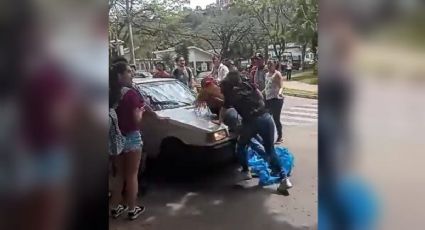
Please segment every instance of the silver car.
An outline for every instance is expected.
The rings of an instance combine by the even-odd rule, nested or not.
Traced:
[[[206,115],[200,115],[198,110],[194,107],[195,95],[191,90],[177,80],[164,78],[160,79],[136,79],[134,81],[136,88],[159,116],[168,118],[163,122],[152,116],[144,115],[142,123],[142,131],[144,146],[144,152],[146,152],[149,158],[155,158],[163,154],[169,154],[174,155],[181,152],[198,156],[215,152],[224,148],[234,148],[236,137],[230,133],[225,125],[218,125],[212,122],[214,117]]]

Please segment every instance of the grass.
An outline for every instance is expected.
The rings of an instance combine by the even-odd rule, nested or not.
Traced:
[[[317,99],[318,97],[318,96],[317,92],[313,92],[309,91],[294,89],[284,88],[283,93],[284,95],[300,97],[313,99]]]
[[[318,83],[318,78],[317,74],[314,74],[313,71],[306,71],[308,72],[304,72],[297,74],[294,75],[291,80],[298,81],[309,84],[313,85],[317,85]]]

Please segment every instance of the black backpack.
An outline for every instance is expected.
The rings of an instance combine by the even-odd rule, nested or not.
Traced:
[[[234,87],[234,92],[238,102],[235,107],[244,119],[248,119],[254,118],[265,113],[266,112],[265,105],[263,98],[261,94],[255,85],[248,81],[244,81],[238,86]]]

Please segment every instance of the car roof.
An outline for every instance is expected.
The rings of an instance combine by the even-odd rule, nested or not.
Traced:
[[[176,79],[168,78],[133,78],[133,82],[136,84],[140,84],[156,82],[167,82],[176,81]]]

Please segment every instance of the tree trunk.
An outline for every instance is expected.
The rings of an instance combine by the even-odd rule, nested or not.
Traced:
[[[305,41],[302,45],[302,49],[301,64],[302,68],[305,69],[305,60],[306,48],[307,44]]]
[[[265,60],[268,60],[269,59],[268,48],[268,44],[266,43],[264,47],[264,52],[263,50],[264,54],[263,53]]]
[[[130,1],[128,0],[126,0],[126,14],[128,26],[129,35],[130,43],[130,55],[131,59],[130,62],[135,65],[136,64],[135,61],[134,44],[133,39],[132,27],[130,13]]]

